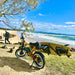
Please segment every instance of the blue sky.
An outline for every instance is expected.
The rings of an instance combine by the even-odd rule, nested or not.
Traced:
[[[37,8],[36,10],[32,10],[28,13],[26,14],[28,15],[22,15],[18,18],[19,17],[16,17],[17,21],[16,20],[18,26],[20,20],[23,18],[25,18],[29,21],[33,22],[34,26],[36,31],[51,32],[58,33],[71,34],[75,34],[75,0],[46,0],[40,4]],[[4,25],[3,26],[4,28]]]

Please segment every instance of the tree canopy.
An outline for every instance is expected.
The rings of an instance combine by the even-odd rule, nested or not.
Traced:
[[[11,16],[12,14],[12,16],[17,15],[24,14],[24,15],[32,9],[34,9],[35,10],[37,6],[38,8],[38,5],[44,0],[0,0],[0,17],[4,16],[7,20],[7,16]],[[0,20],[0,22],[2,22],[8,26],[12,28],[14,27],[8,24],[3,20]],[[24,19],[22,22],[23,26],[21,24],[21,27],[23,27],[26,26],[26,24]],[[32,23],[27,23],[27,27],[28,26],[32,25],[31,26],[33,27]],[[27,31],[29,29],[26,27]],[[28,24],[29,24],[30,25],[28,25]],[[30,30],[31,30],[31,29],[30,28]],[[34,29],[33,28],[33,30],[34,30]]]

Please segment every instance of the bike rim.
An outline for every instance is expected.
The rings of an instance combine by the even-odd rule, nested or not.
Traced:
[[[38,54],[35,54],[35,58],[36,57],[34,61],[35,61],[37,67],[41,68],[42,66],[43,68],[43,61],[42,57]]]
[[[24,56],[26,53],[27,52],[23,50],[20,50],[17,52],[17,56]]]

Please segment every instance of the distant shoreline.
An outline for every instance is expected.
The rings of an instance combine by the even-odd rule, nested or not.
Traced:
[[[16,31],[24,31],[26,30],[18,29],[14,29],[4,28],[0,28],[0,30],[5,30]]]
[[[34,33],[39,33],[50,34],[62,35],[66,35],[75,36],[75,34],[67,34],[59,33],[47,32],[38,31],[34,31]],[[4,28],[0,28],[0,29],[4,30],[8,30],[19,31],[24,31],[26,30],[20,29],[14,29]]]

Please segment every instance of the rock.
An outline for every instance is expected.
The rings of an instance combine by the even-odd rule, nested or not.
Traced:
[[[5,45],[0,48],[8,49],[6,48],[8,48],[7,45]]]
[[[14,51],[15,47],[15,45],[13,48],[10,48],[10,51],[7,51],[11,53]]]

